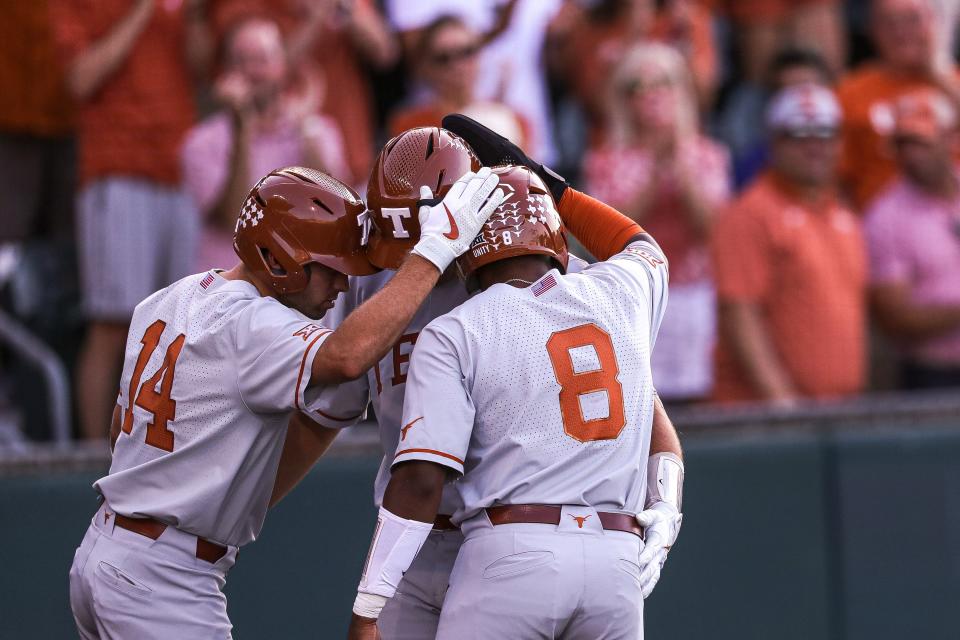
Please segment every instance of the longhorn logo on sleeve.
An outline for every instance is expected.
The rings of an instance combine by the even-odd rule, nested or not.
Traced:
[[[401,428],[401,441],[404,441],[409,430],[413,425],[424,418],[422,416],[415,419],[407,424]]]

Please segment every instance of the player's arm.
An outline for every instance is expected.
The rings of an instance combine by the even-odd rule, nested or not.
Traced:
[[[301,412],[295,412],[290,419],[274,486],[270,501],[270,507],[274,506],[290,492],[307,474],[319,458],[324,454],[341,430],[322,427]]]
[[[393,596],[400,580],[429,534],[439,506],[444,482],[450,474],[461,474],[472,431],[475,412],[461,363],[469,358],[461,334],[459,339],[437,329],[436,321],[422,331],[410,362],[404,402],[404,426],[394,459],[391,477],[378,518],[378,523],[353,609],[352,637],[363,637],[362,631],[371,627],[388,599]]]
[[[677,539],[682,521],[682,489],[684,474],[684,466],[679,438],[676,431],[659,398],[655,397],[650,453],[647,463],[647,488],[644,509],[636,518],[644,530],[644,547],[637,561],[641,568],[640,581],[643,598],[649,596],[658,581],[669,551]]]
[[[384,288],[359,307],[329,336],[318,350],[313,361],[310,385],[333,384],[358,378],[378,362],[397,340],[448,265],[466,250],[484,223],[503,199],[503,193],[496,188],[499,178],[486,167],[476,174],[468,173],[455,183],[439,205],[420,207],[421,238],[394,277]]]
[[[637,240],[653,240],[636,222],[612,207],[572,188],[563,177],[532,159],[514,143],[474,120],[461,114],[452,114],[443,118],[443,127],[463,137],[473,148],[484,165],[492,166],[506,163],[527,166],[541,177],[550,190],[565,226],[590,252],[602,261],[618,253]]]

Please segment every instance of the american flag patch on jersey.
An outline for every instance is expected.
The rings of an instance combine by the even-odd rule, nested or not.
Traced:
[[[531,289],[535,298],[545,293],[557,284],[555,277],[552,274],[532,285]]]
[[[201,281],[200,284],[201,288],[206,289],[214,282],[215,278],[212,273],[208,273]]]

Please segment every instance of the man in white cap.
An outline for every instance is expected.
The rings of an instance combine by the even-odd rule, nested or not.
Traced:
[[[865,251],[858,220],[835,196],[841,111],[832,90],[811,84],[788,87],[774,97],[766,114],[771,141],[771,165],[718,220],[712,242],[719,308],[720,336],[716,358],[715,399],[722,402],[765,401],[788,407],[802,399],[850,396],[862,391],[865,375]]]

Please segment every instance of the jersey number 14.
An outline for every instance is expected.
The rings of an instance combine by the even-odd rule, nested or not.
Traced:
[[[559,401],[565,433],[581,442],[616,439],[625,425],[625,412],[622,386],[618,380],[619,367],[611,338],[608,333],[596,325],[589,323],[553,333],[547,342],[546,347],[560,388]],[[605,391],[609,411],[606,417],[586,420],[581,410],[581,396]],[[578,372],[574,368],[572,350],[591,346],[597,357],[599,368]]]
[[[174,433],[167,428],[168,422],[175,419],[176,409],[176,401],[171,398],[171,393],[175,371],[175,367],[185,340],[185,334],[179,335],[168,345],[161,367],[141,386],[140,381],[147,364],[158,345],[162,334],[166,326],[165,322],[158,320],[147,328],[141,341],[143,346],[138,356],[130,382],[127,408],[124,413],[121,428],[124,433],[131,433],[134,418],[133,404],[152,414],[152,421],[147,425],[145,439],[146,444],[167,451],[174,451]],[[158,383],[160,387],[159,393],[157,389]]]

